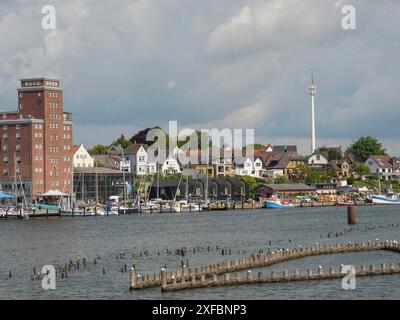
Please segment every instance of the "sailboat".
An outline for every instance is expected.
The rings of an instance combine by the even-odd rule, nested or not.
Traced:
[[[75,208],[75,198],[71,200],[72,203],[72,207],[70,203],[68,208],[62,208],[60,212],[61,217],[62,216],[87,216],[104,215],[104,212],[102,208],[95,208],[84,206],[78,206],[78,208]],[[82,189],[81,202],[83,205],[84,201],[84,180],[85,176],[83,171],[82,173]],[[74,176],[73,169],[73,164],[71,163],[71,176],[72,190],[73,188],[73,180]],[[67,183],[68,175],[67,173],[65,180],[64,181],[63,191],[65,191],[65,187]],[[60,201],[59,206],[61,207],[62,196],[61,198],[60,196]]]
[[[11,195],[3,193],[3,198],[15,198],[15,206],[11,207],[11,206],[6,209],[0,210],[0,218],[21,219],[29,219],[28,206],[22,181],[16,158],[16,153],[14,153],[14,182],[15,194]],[[17,179],[19,179],[20,190],[22,191],[23,203],[21,206],[17,206],[17,197],[19,196]]]
[[[379,194],[371,194],[369,197],[373,204],[383,204],[400,205],[400,199],[399,194],[396,194],[392,192],[388,192],[386,195],[382,195],[381,192],[381,186],[380,179],[378,179],[378,184]]]
[[[182,178],[183,175],[181,174],[177,189],[174,198],[172,205],[171,203],[172,209],[172,211],[179,213],[183,212],[202,211],[202,206],[196,203],[191,202],[189,199],[189,178],[187,174],[186,177],[185,198],[178,201],[176,201],[177,192],[178,192]]]

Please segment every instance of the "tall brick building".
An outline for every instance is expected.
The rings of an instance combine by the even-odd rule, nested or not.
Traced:
[[[57,189],[66,193],[72,193],[72,128],[73,124],[71,114],[63,111],[63,91],[60,85],[60,80],[47,78],[35,78],[33,79],[22,79],[20,88],[18,88],[18,106],[16,111],[0,111],[0,187],[1,191],[22,195],[22,187],[28,202],[37,199],[42,193]]]

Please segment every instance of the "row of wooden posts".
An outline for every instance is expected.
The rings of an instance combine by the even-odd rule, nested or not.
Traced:
[[[166,271],[164,268],[161,272],[161,291],[174,291],[188,289],[201,288],[215,286],[243,285],[248,284],[286,282],[294,281],[319,280],[343,278],[349,272],[345,272],[343,266],[340,266],[338,270],[334,267],[330,267],[329,273],[324,273],[322,266],[319,266],[316,274],[314,274],[312,269],[307,269],[307,273],[303,275],[300,273],[299,269],[295,269],[292,275],[290,275],[287,269],[283,270],[282,274],[278,275],[275,271],[271,271],[270,278],[259,271],[255,278],[252,271],[248,270],[245,278],[242,278],[241,272],[236,272],[233,278],[231,278],[230,273],[224,273],[223,278],[219,278],[217,274],[213,274],[211,278],[207,279],[203,274],[199,281],[194,275],[192,275],[190,281],[187,283],[185,277],[181,277],[179,284],[176,278],[172,277],[172,284],[167,283]],[[383,263],[380,269],[376,269],[375,265],[371,264],[367,270],[366,265],[362,265],[358,272],[354,273],[357,277],[364,276],[369,276],[391,274],[400,274],[400,266],[397,266],[393,263],[387,266],[387,264]]]
[[[158,286],[163,287],[163,280],[166,286],[185,283],[189,281],[200,279],[204,278],[203,283],[207,279],[235,272],[268,266],[283,262],[297,259],[308,256],[350,252],[358,252],[380,250],[386,250],[400,252],[400,247],[399,243],[395,241],[375,242],[370,241],[366,243],[326,245],[318,245],[311,247],[298,247],[290,249],[282,249],[265,254],[264,253],[234,260],[224,261],[214,264],[197,268],[191,269],[184,266],[180,269],[173,271],[168,271],[164,269],[158,274],[140,276],[134,267],[131,268],[130,277],[130,290],[138,290]]]

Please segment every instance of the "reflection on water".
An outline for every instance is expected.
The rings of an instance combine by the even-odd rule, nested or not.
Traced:
[[[166,265],[168,269],[175,269],[187,262],[191,268],[228,259],[232,259],[264,250],[288,247],[312,245],[316,243],[358,242],[379,239],[399,240],[400,207],[358,207],[357,225],[351,227],[347,225],[346,208],[300,208],[293,210],[240,210],[224,212],[207,212],[201,213],[106,217],[31,219],[27,221],[0,221],[0,299],[7,299],[188,299],[355,299],[359,298],[376,299],[400,299],[400,276],[396,275],[362,278],[357,279],[357,290],[342,290],[340,280],[334,280],[268,284],[233,287],[206,288],[179,292],[161,293],[159,287],[135,292],[129,292],[129,273],[120,272],[123,266],[135,263],[139,273],[144,274],[157,272]],[[394,252],[376,252],[310,257],[262,269],[266,271],[298,268],[304,272],[308,268],[317,268],[319,264],[325,266],[325,271],[330,265],[373,263],[399,263],[400,259]],[[44,264],[62,265],[69,260],[87,256],[90,263],[85,271],[82,267],[71,273],[67,279],[57,279],[57,289],[49,291],[42,290],[40,281],[30,279],[34,267],[39,271]],[[188,248],[186,257],[175,255],[175,250],[182,247]],[[99,257],[96,265],[92,262],[94,257]],[[12,278],[8,277],[12,269]]]

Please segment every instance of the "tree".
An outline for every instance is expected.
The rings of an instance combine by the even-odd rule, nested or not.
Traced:
[[[318,151],[323,152],[327,152],[329,161],[334,160],[341,160],[342,158],[342,153],[341,148],[329,147],[322,147],[318,149],[320,150]]]
[[[243,176],[239,179],[245,183],[249,185],[249,194],[250,198],[254,198],[256,194],[256,191],[258,184],[255,178],[250,176]]]
[[[382,143],[378,141],[375,137],[367,136],[362,136],[356,141],[352,143],[349,147],[347,151],[352,153],[359,162],[364,162],[372,155],[386,155],[386,150],[382,148]]]
[[[275,179],[275,183],[277,184],[281,184],[288,183],[289,181],[289,179],[284,175],[277,175],[277,177]]]
[[[102,144],[98,144],[96,145],[95,145],[90,149],[88,151],[90,155],[93,155],[106,154],[107,150],[108,150],[108,146]]]
[[[359,178],[365,177],[366,176],[370,174],[370,168],[366,165],[362,163],[358,163],[354,168],[354,170],[357,174]]]
[[[131,141],[126,139],[124,135],[122,133],[119,138],[113,141],[110,146],[122,146],[124,149],[128,147],[131,143]]]
[[[97,167],[105,167],[104,163],[101,162],[97,160],[94,160],[94,166]]]

